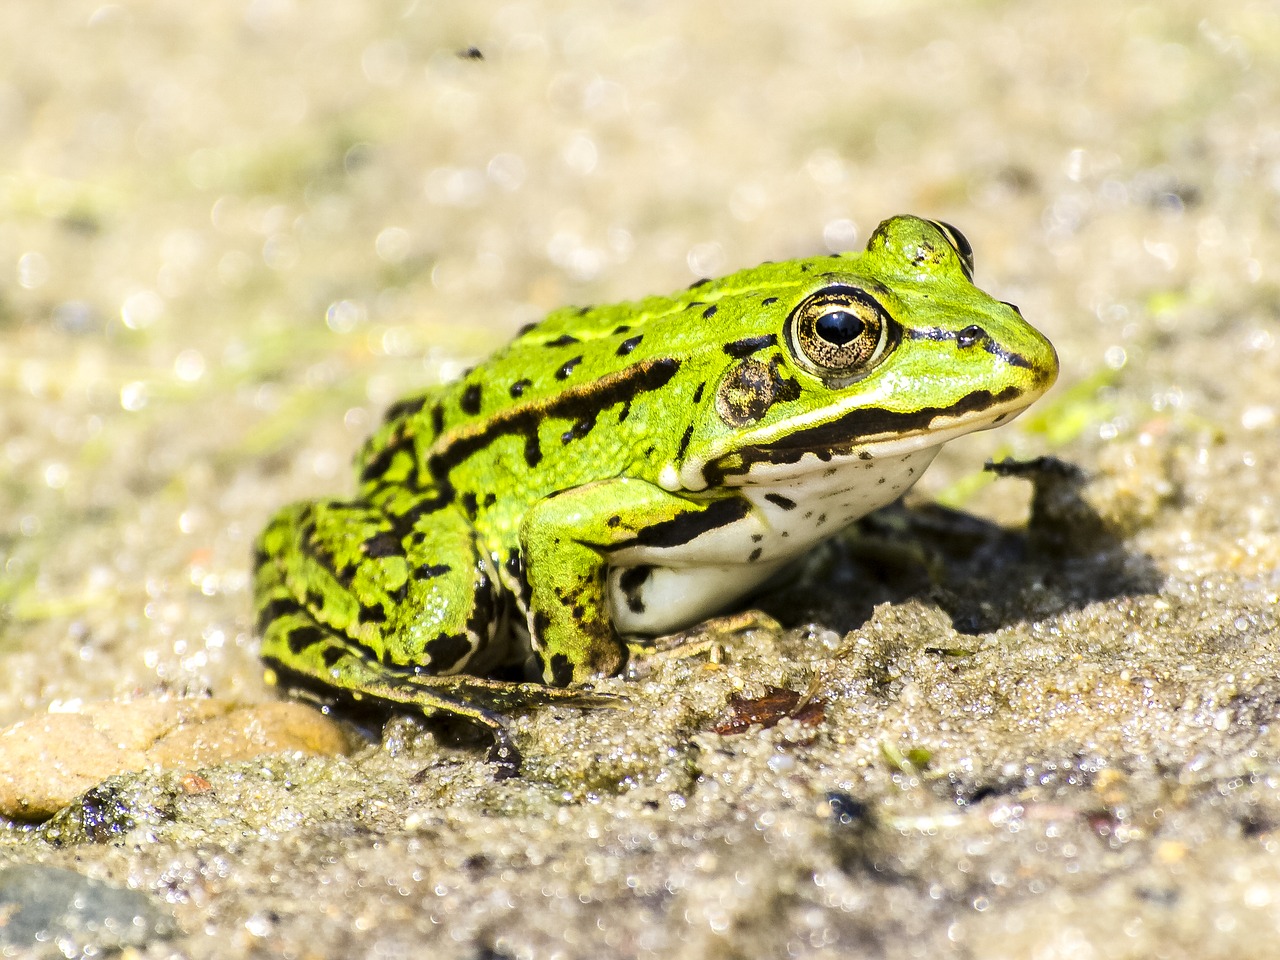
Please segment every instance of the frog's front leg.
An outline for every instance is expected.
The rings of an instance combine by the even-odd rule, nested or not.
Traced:
[[[748,501],[735,493],[695,500],[665,490],[644,480],[618,478],[584,485],[540,500],[527,511],[519,531],[529,588],[526,602],[531,645],[540,662],[544,682],[557,686],[584,681],[594,675],[616,673],[626,661],[627,649],[614,627],[609,596],[609,569],[622,557],[647,550],[684,551],[690,563],[701,562],[700,551],[688,546],[703,536],[730,525],[741,525],[745,534],[764,526]],[[745,551],[737,563],[746,563]]]

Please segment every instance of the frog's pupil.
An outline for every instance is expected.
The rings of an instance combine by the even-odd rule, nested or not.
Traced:
[[[863,332],[864,326],[863,321],[849,311],[837,310],[820,315],[815,324],[816,331],[821,338],[836,346],[843,346],[853,341]]]

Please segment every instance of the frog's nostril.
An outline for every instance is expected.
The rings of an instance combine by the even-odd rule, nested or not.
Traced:
[[[986,332],[979,326],[975,325],[971,325],[958,332],[956,338],[958,347],[963,348],[971,347],[986,338]]]

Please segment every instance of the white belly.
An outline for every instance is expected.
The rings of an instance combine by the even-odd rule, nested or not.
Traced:
[[[736,492],[750,502],[752,509],[741,519],[705,533],[688,542],[670,547],[633,547],[610,556],[609,592],[614,626],[622,634],[658,634],[678,630],[718,612],[749,593],[780,568],[863,515],[895,500],[918,479],[939,450],[936,446],[900,455],[862,459],[855,455],[822,462],[815,455],[783,468],[760,468],[741,478]]]

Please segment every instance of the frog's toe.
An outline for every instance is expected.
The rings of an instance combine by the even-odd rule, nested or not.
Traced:
[[[508,713],[540,706],[565,706],[584,709],[597,708],[623,708],[630,702],[624,696],[597,692],[580,688],[567,688],[553,687],[534,682],[513,682],[459,675],[454,676],[413,678],[412,682],[447,687],[451,695],[497,713]]]

